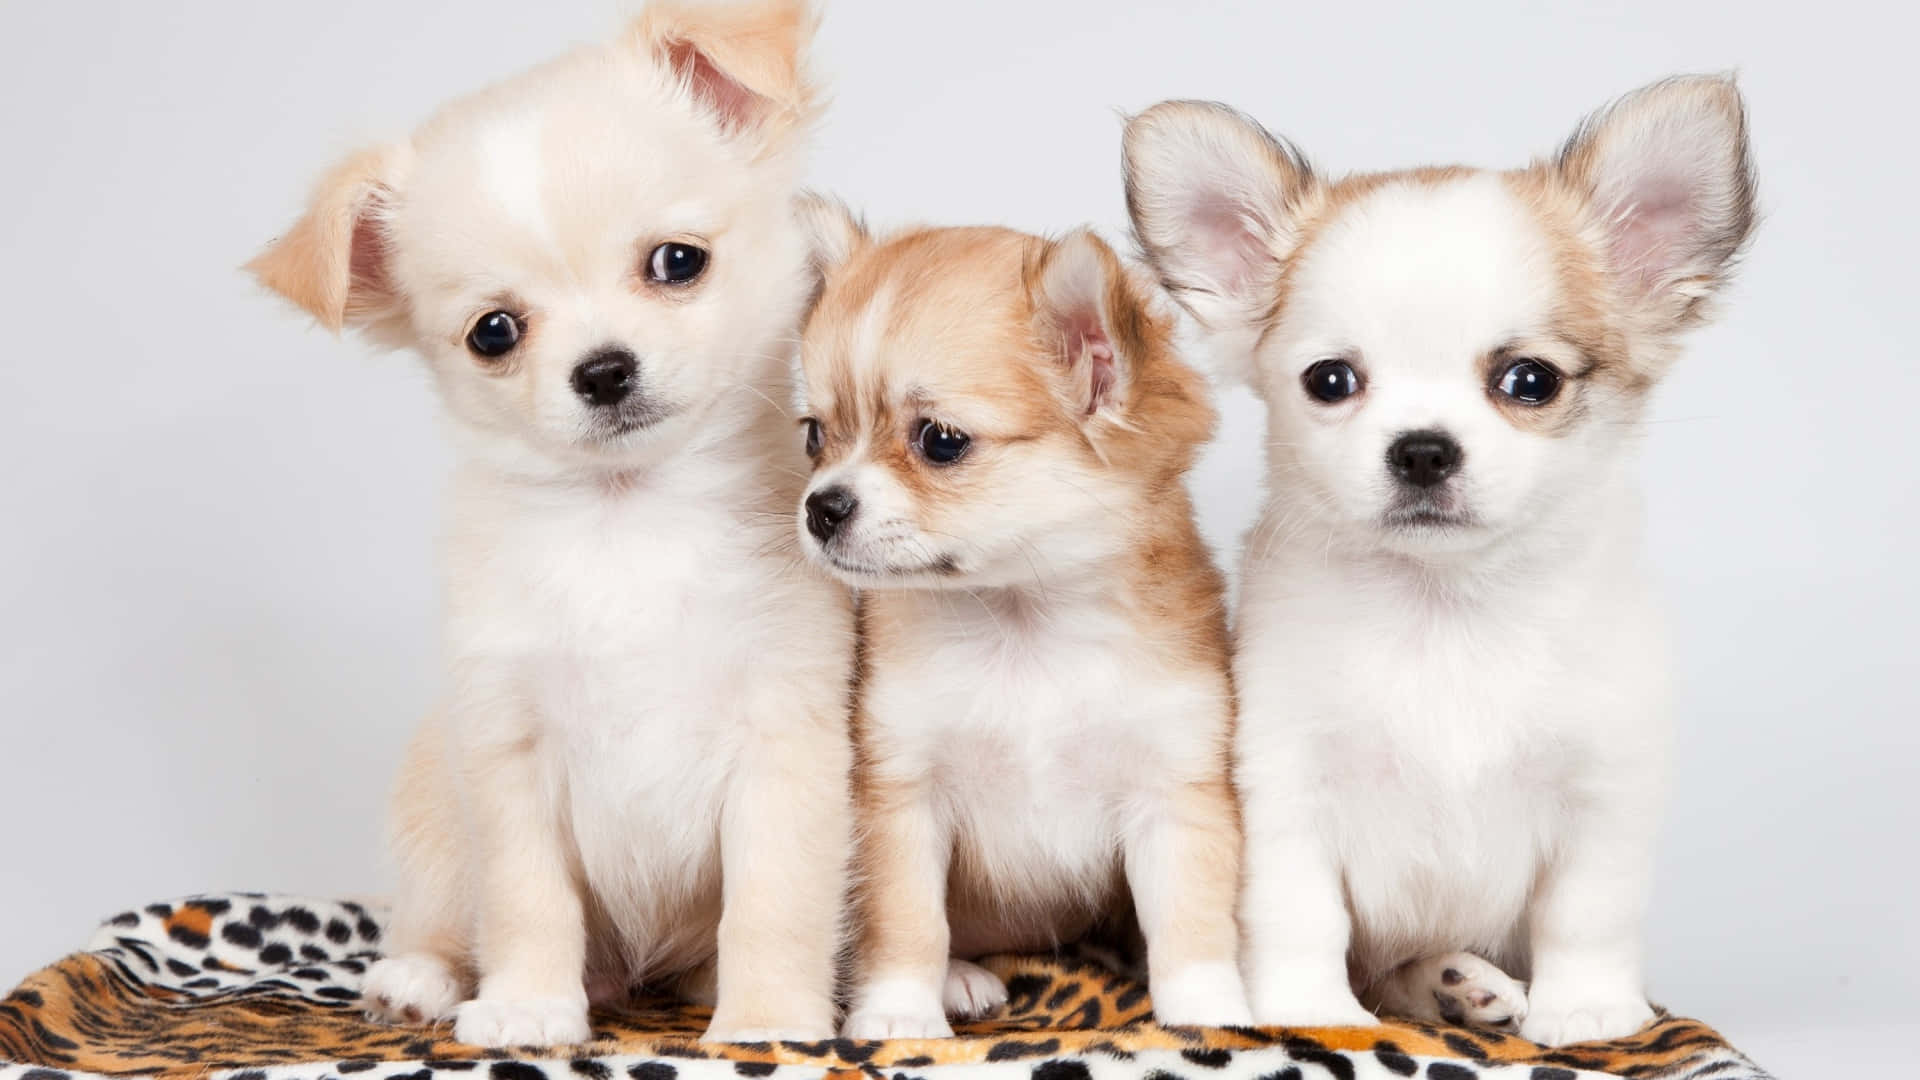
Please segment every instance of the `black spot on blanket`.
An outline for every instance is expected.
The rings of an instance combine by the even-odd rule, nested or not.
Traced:
[[[1418,1063],[1399,1049],[1396,1045],[1388,1042],[1383,1042],[1376,1045],[1374,1052],[1376,1058],[1382,1066],[1399,1075],[1412,1077],[1418,1069]]]
[[[985,1059],[989,1062],[1001,1062],[1054,1054],[1060,1050],[1060,1041],[1056,1038],[1030,1042],[1013,1039],[1008,1039],[995,1045],[988,1051]]]

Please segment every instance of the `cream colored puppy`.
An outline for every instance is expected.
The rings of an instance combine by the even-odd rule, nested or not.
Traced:
[[[408,139],[355,155],[322,183],[307,214],[251,266],[261,280],[321,320],[418,353],[438,383],[460,451],[447,542],[447,699],[415,740],[394,808],[400,887],[387,958],[370,971],[364,993],[376,1015],[416,1021],[453,1017],[459,1040],[482,1045],[574,1043],[588,1039],[588,984],[611,997],[642,981],[674,980],[695,998],[718,997],[709,1039],[823,1038],[834,1031],[834,970],[849,834],[847,719],[853,624],[846,590],[798,560],[786,512],[799,497],[804,461],[782,408],[797,323],[815,280],[793,200],[813,98],[801,67],[812,19],[794,0],[759,0],[734,6],[652,4],[618,42],[579,51],[445,107]]]
[[[1214,422],[1204,382],[1169,345],[1171,311],[1090,232],[1053,241],[993,228],[914,230],[875,240],[831,205],[817,215],[836,260],[803,340],[807,437],[815,468],[798,524],[813,557],[861,590],[864,672],[856,723],[860,946],[846,1035],[862,1038],[949,1036],[948,1014],[974,1015],[1006,1000],[998,980],[966,959],[995,951],[1048,949],[1125,910],[1129,894],[1144,935],[1156,1016],[1167,1024],[1231,1024],[1249,1019],[1237,970],[1234,910],[1240,839],[1228,775],[1232,706],[1221,581],[1195,529],[1182,477]]]
[[[1666,654],[1642,552],[1634,450],[1649,397],[1724,283],[1754,224],[1754,185],[1743,101],[1729,79],[1672,79],[1635,92],[1582,124],[1555,157],[1512,171],[1434,168],[1328,179],[1246,117],[1211,103],[1165,102],[1131,121],[1125,142],[1129,205],[1146,254],[1225,359],[1243,366],[1269,408],[1269,508],[1247,545],[1235,667],[1242,705],[1237,776],[1246,811],[1248,875],[1242,911],[1254,1017],[1266,1024],[1370,1023],[1363,1000],[1397,1013],[1510,1029],[1548,1045],[1628,1035],[1652,1017],[1642,980],[1641,933],[1667,767]]]

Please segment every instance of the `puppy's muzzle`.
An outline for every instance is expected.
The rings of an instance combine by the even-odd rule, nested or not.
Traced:
[[[618,404],[630,395],[636,382],[637,360],[631,351],[621,347],[607,347],[595,351],[576,366],[571,375],[571,384],[576,393],[589,404],[598,407],[608,407]]]
[[[806,519],[809,532],[823,545],[831,540],[841,525],[853,516],[858,507],[858,502],[851,492],[844,487],[836,485],[811,493],[805,501]]]

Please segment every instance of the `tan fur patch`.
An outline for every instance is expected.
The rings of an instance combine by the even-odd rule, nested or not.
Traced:
[[[780,143],[809,124],[817,113],[818,92],[805,71],[805,45],[811,40],[817,20],[805,0],[738,0],[716,3],[656,2],[649,3],[632,28],[633,41],[668,63],[687,80],[696,93],[720,109],[726,122],[749,124]],[[747,100],[736,100],[744,90]]]
[[[403,148],[379,147],[356,154],[333,170],[316,186],[308,211],[283,235],[245,266],[260,282],[310,313],[324,326],[336,333],[348,324],[391,312],[401,301],[387,277],[388,244],[379,220],[379,204],[391,195],[391,186],[405,156]]]

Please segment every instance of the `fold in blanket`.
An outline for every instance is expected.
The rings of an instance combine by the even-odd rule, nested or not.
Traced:
[[[594,1042],[580,1047],[487,1051],[453,1042],[449,1025],[402,1029],[369,1023],[360,1016],[359,987],[367,965],[378,956],[382,911],[363,904],[231,893],[156,904],[117,916],[102,927],[87,949],[27,978],[0,1006],[0,1080],[65,1080],[98,1076],[275,1080],[315,1080],[367,1074],[367,1080],[451,1080],[484,1072],[489,1080],[673,1080],[731,1077],[968,1080],[1101,1080],[1135,1076],[1166,1080],[1295,1080],[1423,1077],[1429,1080],[1584,1080],[1604,1076],[1714,1080],[1768,1080],[1764,1073],[1699,1022],[1666,1016],[1632,1039],[1550,1050],[1514,1038],[1425,1025],[1390,1023],[1369,1030],[1169,1029],[1153,1024],[1144,986],[1074,957],[999,957],[985,963],[1008,983],[1012,1001],[989,1019],[961,1025],[953,1040],[712,1045],[697,1042],[707,1010],[645,995],[594,1015]]]

